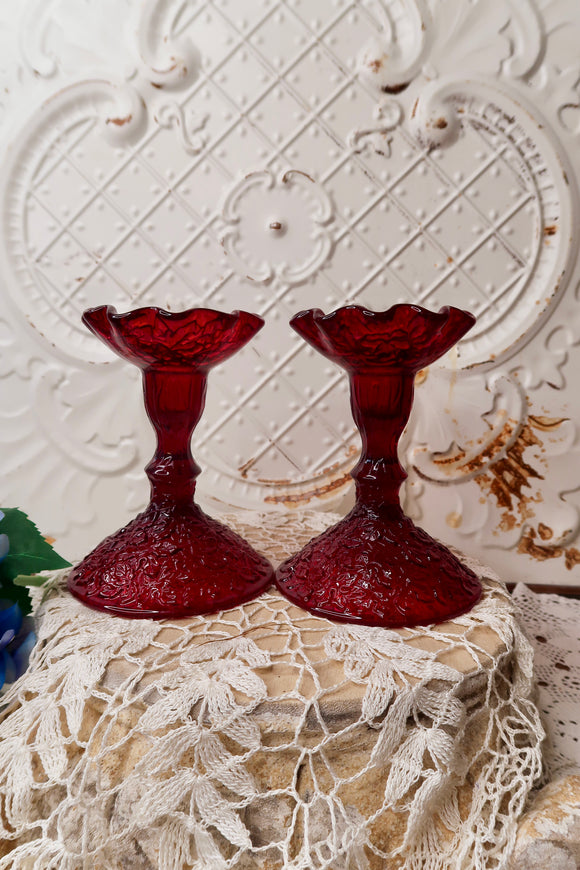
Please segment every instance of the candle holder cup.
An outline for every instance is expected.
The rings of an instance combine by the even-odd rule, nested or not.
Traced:
[[[349,375],[353,418],[362,435],[362,457],[351,473],[356,485],[356,504],[352,511],[340,522],[309,543],[301,552],[284,562],[276,573],[276,585],[290,601],[317,615],[335,620],[375,626],[398,627],[435,623],[456,617],[470,609],[482,595],[478,577],[448,550],[405,516],[400,506],[399,489],[407,475],[398,461],[397,445],[412,408],[415,374],[444,354],[470,329],[476,320],[470,313],[446,306],[436,313],[414,305],[400,304],[382,312],[373,312],[352,304],[326,315],[318,309],[303,311],[291,319],[291,326],[322,355],[345,368]]]
[[[157,451],[146,469],[151,486],[151,499],[147,509],[126,526],[100,543],[69,575],[68,586],[73,595],[91,607],[128,617],[182,617],[230,608],[257,596],[272,583],[273,571],[269,562],[226,526],[205,514],[193,501],[196,478],[200,471],[191,454],[190,439],[204,409],[208,370],[241,349],[265,323],[260,317],[240,310],[229,314],[202,308],[172,314],[154,307],[141,308],[120,315],[110,305],[86,310],[82,320],[89,329],[121,357],[142,369],[145,406],[157,437]]]

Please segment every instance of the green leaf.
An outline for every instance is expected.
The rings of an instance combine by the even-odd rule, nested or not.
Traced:
[[[9,508],[3,508],[4,517],[0,522],[0,532],[8,536],[10,549],[8,555],[1,564],[0,568],[4,568],[4,574],[9,570],[14,577],[19,573],[26,573],[28,569],[22,570],[18,569],[18,560],[25,557],[29,560],[27,564],[32,572],[37,572],[41,570],[50,570],[67,567],[70,563],[57,554],[52,547],[45,539],[34,524],[25,513],[17,509]]]
[[[15,585],[13,579],[27,575],[37,575],[41,571],[68,567],[70,563],[57,554],[24,512],[13,508],[2,508],[3,517],[0,521],[0,533],[8,535],[9,541],[9,553],[0,564],[0,596],[17,601],[26,612],[30,612],[30,601],[28,592],[22,583]]]
[[[53,568],[47,564],[50,560],[42,556],[31,555],[27,553],[13,554],[11,551],[0,565],[0,578],[6,577],[8,579],[13,580],[17,575],[34,574],[44,570],[50,570]],[[68,563],[61,560],[55,567],[66,567]]]
[[[19,575],[13,578],[14,585],[24,587],[28,587],[32,586],[36,587],[40,587],[46,584],[50,578],[41,574],[31,574],[27,575]]]
[[[0,586],[0,597],[18,603],[24,615],[27,615],[32,609],[30,596],[27,588],[15,585],[10,581],[3,581]]]

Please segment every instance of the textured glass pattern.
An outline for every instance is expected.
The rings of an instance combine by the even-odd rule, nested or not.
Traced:
[[[206,613],[237,605],[254,597],[269,585],[273,576],[270,564],[235,533],[207,515],[194,502],[195,482],[200,469],[191,455],[191,435],[204,409],[208,369],[228,358],[248,342],[263,325],[261,317],[245,312],[226,313],[200,308],[174,314],[150,306],[121,314],[107,305],[85,311],[84,324],[118,354],[142,369],[145,406],[157,437],[157,451],[146,469],[151,485],[151,500],[147,509],[126,526],[104,540],[72,571],[68,583],[70,591],[89,606],[126,616],[141,617],[174,617]]]
[[[323,354],[349,371],[352,413],[362,438],[362,454],[352,473],[356,485],[357,503],[348,516],[281,565],[276,576],[278,588],[294,603],[318,615],[337,620],[388,627],[428,624],[446,620],[469,610],[481,596],[480,580],[445,548],[403,514],[399,500],[399,488],[407,475],[398,460],[397,445],[412,408],[415,374],[450,349],[472,326],[476,319],[469,313],[448,306],[435,313],[414,305],[399,304],[383,312],[373,312],[357,306],[348,306],[326,315],[318,309],[302,312],[290,321],[294,329]]]

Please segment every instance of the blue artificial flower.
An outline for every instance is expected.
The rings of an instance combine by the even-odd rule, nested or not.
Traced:
[[[22,625],[23,618],[21,610],[18,604],[14,602],[6,600],[0,600],[0,688],[5,681],[13,682],[15,678],[15,667],[12,656],[8,650],[19,632]]]
[[[21,676],[26,671],[31,651],[36,642],[33,620],[29,617],[23,617],[20,606],[14,602],[0,599],[0,689],[7,683],[13,682]]]
[[[24,617],[20,605],[10,600],[0,599],[0,690],[5,683],[11,683],[23,674],[27,668],[30,653],[36,641],[33,622],[29,617]],[[9,540],[7,534],[0,534],[0,563],[4,560],[9,551]],[[4,517],[4,513],[0,510],[0,522]]]

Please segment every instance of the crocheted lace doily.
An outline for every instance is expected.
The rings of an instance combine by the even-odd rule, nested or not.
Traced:
[[[115,618],[86,609],[66,593],[63,573],[56,576],[37,609],[39,641],[28,672],[7,693],[0,726],[0,868],[78,870],[98,868],[225,870],[385,870],[498,870],[507,866],[519,814],[541,766],[542,727],[532,698],[532,648],[518,627],[510,597],[497,579],[484,571],[484,597],[470,614],[442,625],[408,630],[390,630],[335,624],[310,616],[271,591],[256,601],[214,617],[160,622]],[[336,518],[308,511],[300,515],[268,515],[231,523],[274,562],[295,551]]]
[[[544,717],[548,738],[545,748],[546,774],[551,778],[572,773],[580,776],[580,601],[549,594],[535,594],[522,584],[518,584],[512,596],[520,609],[521,620],[535,650],[535,673],[538,690],[538,705]]]

